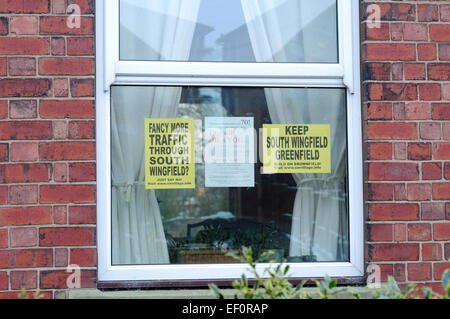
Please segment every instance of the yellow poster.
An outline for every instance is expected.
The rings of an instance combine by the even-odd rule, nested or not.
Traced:
[[[263,124],[263,140],[262,144],[263,160],[263,174],[288,173],[331,173],[331,160],[330,125],[314,124]]]
[[[145,119],[145,181],[146,189],[170,189],[195,188],[195,171],[194,148],[194,119],[190,118],[178,118],[174,119]]]

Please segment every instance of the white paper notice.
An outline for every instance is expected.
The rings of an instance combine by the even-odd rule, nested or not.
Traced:
[[[205,117],[205,187],[254,187],[254,168],[255,158],[254,137],[254,119],[251,117]]]

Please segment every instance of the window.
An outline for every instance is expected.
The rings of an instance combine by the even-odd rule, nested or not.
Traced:
[[[274,252],[274,259],[291,263],[291,276],[298,278],[325,276],[363,276],[362,152],[359,75],[358,3],[344,0],[211,0],[173,1],[115,0],[101,2],[97,9],[97,146],[99,282],[126,281],[178,281],[189,280],[212,281],[238,278],[247,268],[224,254],[244,246],[252,246],[256,256],[269,249]],[[149,123],[174,123],[180,119],[192,120],[192,131],[183,131],[194,139],[188,152],[195,152],[195,161],[184,184],[174,182],[148,187],[148,164],[147,151],[157,137],[163,147],[148,152],[171,152],[170,144],[156,130],[148,136]],[[316,149],[310,153],[293,152],[291,146],[280,146],[283,140],[271,130],[286,129],[286,135],[291,128],[298,131],[323,129],[327,132],[301,141]],[[220,149],[233,148],[233,162],[207,161],[207,147],[223,139]],[[302,168],[271,171],[266,161],[270,147],[281,149],[271,160],[301,163]],[[249,129],[249,136],[234,135],[236,129]],[[231,138],[232,144],[227,144],[226,138]],[[216,156],[218,147],[211,152]]]

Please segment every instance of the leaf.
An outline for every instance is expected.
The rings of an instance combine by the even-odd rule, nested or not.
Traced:
[[[211,290],[212,290],[217,299],[225,299],[224,296],[216,285],[212,284],[210,284],[208,285]]]
[[[388,279],[390,289],[396,293],[401,293],[401,292],[395,280],[392,276],[389,276]]]

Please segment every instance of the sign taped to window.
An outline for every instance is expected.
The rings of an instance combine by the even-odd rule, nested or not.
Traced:
[[[289,173],[331,173],[331,159],[330,124],[263,124],[263,141],[262,145],[263,157],[263,174]]]
[[[190,118],[162,119],[147,119],[145,121],[145,185],[146,189],[174,189],[195,188],[195,171],[194,148],[194,119]]]

